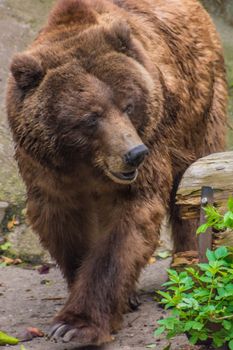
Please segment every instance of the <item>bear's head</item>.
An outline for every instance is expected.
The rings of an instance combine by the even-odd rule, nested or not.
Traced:
[[[149,71],[149,61],[143,48],[131,33],[127,23],[116,21],[107,25],[94,25],[75,36],[45,45],[41,44],[26,52],[15,56],[11,64],[11,75],[8,88],[7,103],[9,121],[18,150],[24,152],[34,160],[46,167],[67,173],[77,170],[81,164],[93,169],[93,176],[100,176],[106,180],[106,176],[114,182],[122,184],[129,184],[135,180],[140,166],[149,150],[150,146],[152,131],[156,126],[161,114],[161,91],[153,76]]]

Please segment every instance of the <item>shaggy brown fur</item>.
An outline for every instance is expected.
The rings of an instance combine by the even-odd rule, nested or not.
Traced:
[[[33,229],[39,233],[42,242],[59,264],[70,287],[70,295],[66,304],[56,318],[51,334],[56,338],[61,336],[66,342],[76,336],[78,344],[100,344],[111,340],[111,332],[119,327],[128,297],[133,291],[140,272],[157,245],[160,225],[166,211],[171,209],[176,250],[192,249],[194,243],[193,230],[180,220],[174,204],[174,195],[181,176],[187,167],[199,157],[224,149],[227,94],[223,56],[218,36],[210,19],[197,0],[60,0],[52,11],[47,24],[29,49],[13,58],[7,98],[8,115],[16,147],[16,156],[22,176],[27,186],[28,200],[28,215]],[[127,163],[126,154],[139,145],[145,144],[150,152],[140,167]]]

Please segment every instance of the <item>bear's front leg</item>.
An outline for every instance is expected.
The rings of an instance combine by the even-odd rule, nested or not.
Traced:
[[[123,210],[122,216],[111,234],[103,236],[91,249],[89,255],[84,261],[77,274],[77,278],[72,287],[70,295],[66,304],[57,317],[51,331],[50,336],[55,339],[62,338],[65,343],[73,339],[77,340],[78,346],[95,345],[99,345],[112,340],[111,332],[119,328],[129,295],[134,291],[136,281],[139,275],[140,270],[147,262],[154,250],[158,241],[158,234],[161,221],[164,214],[164,209],[158,200],[153,201],[153,205],[150,199],[150,202],[131,205],[130,209]]]

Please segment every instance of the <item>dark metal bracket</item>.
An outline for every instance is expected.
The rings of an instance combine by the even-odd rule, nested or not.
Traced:
[[[213,240],[212,232],[212,228],[208,228],[206,232],[198,236],[198,244],[199,258],[199,262],[203,263],[208,261],[206,255],[207,248],[208,249],[212,250],[212,238]],[[204,209],[206,205],[211,204],[213,204],[214,200],[213,189],[212,187],[204,186],[203,185],[201,192],[201,198],[200,219],[200,223],[201,225],[205,223],[206,222]]]

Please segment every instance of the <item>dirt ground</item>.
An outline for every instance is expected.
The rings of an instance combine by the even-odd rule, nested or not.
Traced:
[[[23,335],[28,327],[36,327],[40,329],[45,333],[48,332],[49,327],[53,317],[60,309],[64,303],[67,295],[65,284],[59,271],[57,268],[51,268],[48,274],[40,275],[37,270],[26,269],[15,267],[2,267],[0,270],[0,329],[5,332],[11,335],[19,337]],[[159,289],[161,285],[166,279],[166,269],[169,265],[170,259],[160,260],[153,264],[148,266],[142,274],[139,285],[139,293],[142,304],[138,310],[125,315],[123,329],[117,334],[113,343],[101,348],[101,350],[139,350],[146,349],[149,344],[155,344],[154,350],[162,350],[168,344],[167,340],[163,337],[155,339],[153,336],[153,331],[156,327],[156,321],[165,316],[166,312],[154,301],[155,289]],[[44,338],[36,338],[31,341],[24,344],[26,350],[75,350],[75,342],[68,344],[54,343]],[[192,349],[187,346],[188,342],[185,336],[181,336],[175,338],[172,342],[172,350]],[[2,350],[13,349],[20,350],[20,345],[12,347],[1,347]],[[93,350],[96,348],[90,347],[85,349]]]

